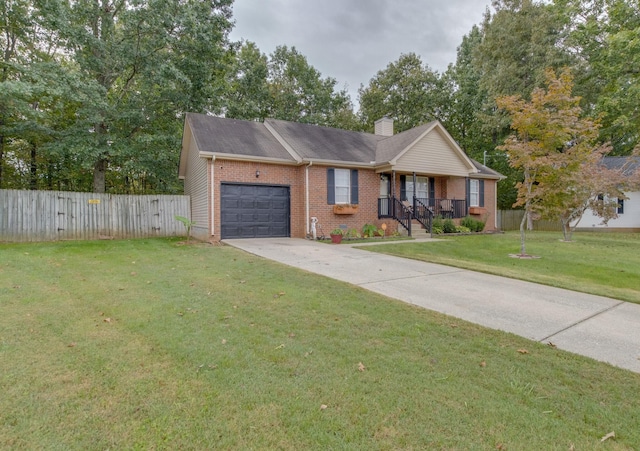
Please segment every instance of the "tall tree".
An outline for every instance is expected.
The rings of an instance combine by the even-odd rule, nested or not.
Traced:
[[[596,114],[602,115],[601,139],[611,141],[613,148],[613,154],[626,155],[640,142],[640,112],[637,107],[640,101],[640,6],[636,0],[593,0],[589,1],[569,0],[555,0],[559,10],[565,12],[567,37],[563,45],[575,54],[584,72],[578,82],[585,87],[579,92],[586,96],[586,105]]]
[[[520,226],[521,240],[520,255],[526,255],[525,242],[525,222],[534,215],[551,219],[562,219],[566,241],[570,239],[570,223],[576,219],[576,214],[602,186],[596,186],[595,181],[603,179],[594,177],[598,171],[601,157],[609,151],[608,146],[597,144],[599,125],[597,121],[581,117],[580,99],[571,95],[573,83],[570,71],[565,69],[557,78],[553,70],[547,70],[547,89],[536,88],[531,96],[531,101],[527,101],[518,96],[504,96],[497,99],[498,106],[507,110],[512,121],[511,128],[516,132],[507,138],[501,149],[508,152],[510,165],[523,171],[524,180],[517,185],[518,197],[515,206],[523,206],[526,211]]]
[[[486,149],[489,164],[508,177],[499,185],[498,200],[500,208],[510,208],[516,199],[516,192],[513,187],[522,179],[522,172],[508,166],[505,152],[496,149],[509,133],[509,120],[501,109],[496,107],[495,99],[500,96],[516,94],[527,100],[535,88],[543,86],[545,79],[545,70],[550,67],[556,70],[569,64],[572,57],[559,45],[562,40],[563,18],[553,6],[545,2],[528,0],[497,0],[492,2],[495,13],[487,11],[480,29],[480,37],[474,38],[470,65],[478,79],[478,92],[484,96],[484,104],[476,107],[476,122],[474,126],[479,130],[478,142],[485,145],[490,141],[492,149]]]
[[[169,165],[175,167],[179,116],[187,111],[219,111],[218,96],[224,86],[222,75],[228,33],[231,27],[231,0],[78,0],[71,3],[67,22],[60,28],[80,73],[104,101],[97,105],[82,105],[78,119],[68,131],[69,145],[93,171],[93,191],[104,193],[110,164],[116,170],[111,172],[117,178],[119,171],[130,172],[134,179],[155,174],[154,182],[167,189]],[[124,177],[123,184],[131,183],[131,178]]]
[[[225,116],[249,120],[262,120],[268,117],[279,119],[346,129],[356,129],[360,128],[350,99],[346,91],[336,89],[337,81],[331,77],[323,78],[320,72],[308,63],[307,59],[293,47],[279,46],[268,58],[251,42],[243,42],[236,46],[235,51],[230,52],[232,59],[228,76],[228,88],[225,96]]]
[[[271,103],[269,110],[269,116],[280,119],[326,126],[339,127],[343,125],[353,108],[346,90],[336,90],[337,81],[332,77],[322,78],[321,73],[307,62],[306,57],[298,52],[295,47],[280,46],[270,55],[268,83]]]
[[[374,121],[386,116],[394,119],[394,129],[399,132],[436,119],[443,119],[447,110],[445,106],[447,97],[437,73],[424,64],[419,56],[413,53],[401,55],[398,61],[390,63],[384,70],[380,70],[370,81],[367,87],[361,86],[359,90],[360,112],[363,122],[368,129],[373,129]]]
[[[229,66],[228,81],[229,87],[225,95],[226,100],[225,113],[226,117],[249,120],[264,120],[269,114],[270,95],[268,81],[269,72],[268,59],[253,42],[241,42],[236,53],[231,55],[232,61]]]

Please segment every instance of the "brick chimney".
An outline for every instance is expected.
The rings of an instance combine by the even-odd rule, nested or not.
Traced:
[[[375,134],[383,136],[393,136],[394,132],[393,127],[394,120],[386,116],[376,121],[375,122]]]

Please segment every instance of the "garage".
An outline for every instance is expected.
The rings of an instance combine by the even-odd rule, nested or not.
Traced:
[[[252,184],[244,184],[222,183],[221,188],[221,239],[245,238],[290,237],[290,190],[288,186]]]

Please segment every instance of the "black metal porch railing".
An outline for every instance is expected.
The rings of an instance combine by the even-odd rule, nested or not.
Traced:
[[[419,199],[414,197],[412,212],[414,218],[424,226],[428,232],[428,233],[432,233],[432,224],[434,215],[430,207],[429,207]]]
[[[463,218],[467,216],[467,208],[465,200],[449,199],[417,198],[416,199],[419,203],[430,210],[433,216],[441,216],[444,218],[450,218],[452,219]],[[392,218],[394,217],[392,209],[393,203],[391,198],[386,197],[378,199],[378,218]]]
[[[412,213],[411,208],[403,204],[399,199],[395,198],[389,198],[389,206],[390,216],[397,221],[408,231],[408,235],[411,236],[411,229]]]
[[[467,206],[465,200],[449,199],[419,198],[414,198],[413,204],[406,201],[401,202],[399,199],[391,197],[378,198],[378,218],[392,218],[398,221],[408,232],[411,237],[411,223],[412,219],[417,219],[430,233],[433,219],[438,216],[453,219],[462,218],[467,215]]]
[[[463,218],[467,216],[467,211],[466,200],[450,199],[426,198],[419,198],[418,201],[429,208],[434,216],[440,216],[444,218],[450,218],[452,219]]]

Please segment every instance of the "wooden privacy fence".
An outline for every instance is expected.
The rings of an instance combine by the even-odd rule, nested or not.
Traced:
[[[524,210],[498,210],[498,228],[503,231],[508,231],[519,230],[522,219],[524,214]],[[533,222],[533,229],[539,231],[562,231],[562,226],[560,221],[537,220]]]
[[[51,191],[0,190],[0,241],[41,241],[128,238],[179,236],[187,235],[184,225],[175,219],[176,215],[190,217],[190,196],[172,195],[120,195]]]

